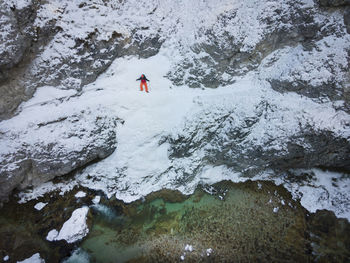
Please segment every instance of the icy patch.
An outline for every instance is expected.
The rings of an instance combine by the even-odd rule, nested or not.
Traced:
[[[87,214],[90,208],[86,207],[81,207],[83,208],[76,209],[72,214],[72,215],[69,220],[64,223],[59,233],[58,234],[56,230],[51,230],[48,234],[47,238],[46,239],[50,241],[62,240],[66,240],[69,243],[73,243],[81,239],[87,235],[89,231],[86,221]]]
[[[58,235],[58,231],[55,229],[54,229],[50,231],[49,232],[46,238],[48,241],[55,241]]]
[[[206,251],[206,255],[209,256],[210,256],[210,255],[213,251],[213,249],[212,248],[208,248]]]
[[[95,204],[99,204],[101,199],[101,196],[95,196],[93,200],[91,201]]]
[[[76,196],[74,197],[78,198],[82,198],[86,196],[86,193],[82,191],[80,191],[74,195]]]
[[[45,263],[45,260],[41,258],[39,253],[37,253],[35,254],[31,257],[22,261],[17,261],[17,263]]]
[[[47,203],[40,202],[38,203],[34,206],[35,209],[39,211],[43,209],[48,203]]]

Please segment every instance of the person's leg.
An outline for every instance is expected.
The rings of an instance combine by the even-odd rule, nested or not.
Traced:
[[[145,87],[145,90],[148,94],[148,87],[146,82],[144,83]]]
[[[140,82],[140,90],[143,91],[143,84],[144,83]]]

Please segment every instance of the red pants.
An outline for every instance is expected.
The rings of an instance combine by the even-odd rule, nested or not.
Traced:
[[[145,87],[145,91],[148,92],[147,82],[146,84],[146,82],[142,82],[141,80],[140,86],[140,90],[143,91],[143,85]]]

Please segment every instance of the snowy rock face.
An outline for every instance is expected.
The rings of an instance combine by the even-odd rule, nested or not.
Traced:
[[[157,53],[162,42],[158,34],[149,34],[145,37],[146,27],[127,29],[117,22],[119,10],[122,4],[114,1],[52,1],[39,3],[35,0],[28,1],[16,0],[0,2],[1,14],[0,24],[1,28],[0,63],[0,88],[2,95],[0,99],[0,120],[12,116],[14,111],[22,101],[28,100],[38,87],[49,85],[59,87],[63,89],[71,89],[80,90],[82,86],[95,80],[99,74],[106,70],[111,63],[117,56],[128,55],[138,55],[142,57],[148,57]]]
[[[199,106],[194,118],[186,120],[180,130],[182,131],[167,138],[171,145],[170,156],[174,161],[174,168],[178,174],[182,174],[183,180],[186,181],[186,173],[192,175],[200,172],[205,165],[212,165],[217,166],[224,165],[238,172],[242,172],[247,175],[253,175],[262,170],[270,168],[274,169],[307,168],[321,166],[332,168],[339,168],[350,169],[350,162],[348,157],[350,153],[350,144],[348,140],[350,123],[350,119],[344,114],[345,119],[326,123],[323,119],[336,119],[337,112],[321,106],[315,103],[310,103],[306,100],[299,100],[298,96],[286,98],[282,95],[271,92],[265,98],[259,97],[235,97],[227,95],[225,99],[219,96],[216,100],[210,99],[197,99]],[[181,163],[191,163],[185,173]],[[239,100],[244,100],[243,105],[239,104]]]
[[[321,167],[350,169],[349,157],[350,149],[350,83],[349,66],[350,42],[348,1],[283,0],[247,1],[216,0],[194,1],[148,0],[40,1],[10,0],[3,4],[2,28],[4,41],[0,51],[5,55],[3,64],[7,71],[6,80],[1,83],[0,115],[0,182],[1,198],[5,198],[14,189],[39,184],[56,176],[64,175],[94,160],[106,157],[115,149],[117,140],[119,148],[110,158],[90,166],[82,171],[79,183],[89,187],[99,188],[126,200],[130,196],[132,200],[162,187],[178,188],[189,192],[202,181],[211,183],[217,179],[206,181],[217,167],[228,168],[231,174],[250,175],[265,169],[282,170],[292,168],[306,168]],[[143,72],[153,81],[147,99],[135,91],[135,79]],[[28,8],[32,13],[22,27],[29,27],[33,33],[23,36],[16,26],[16,14]],[[120,117],[126,123],[116,129]],[[203,90],[189,88],[217,88]],[[14,52],[5,53],[13,47]]]
[[[18,116],[10,120],[1,123],[0,160],[0,199],[5,199],[7,196],[15,187],[24,188],[28,186],[38,185],[55,177],[67,174],[75,169],[95,160],[104,158],[112,153],[116,146],[116,139],[115,130],[117,123],[117,119],[111,115],[106,117],[106,109],[100,108],[83,110],[69,115],[65,115],[58,111],[54,114],[50,108],[46,116],[34,111],[25,116]],[[27,123],[23,118],[27,119]]]
[[[237,76],[258,68],[262,78],[268,80],[273,88],[281,92],[293,91],[312,98],[325,98],[333,100],[344,99],[350,101],[349,92],[350,88],[348,67],[349,59],[349,48],[350,36],[347,34],[343,19],[344,9],[341,8],[332,13],[320,10],[310,1],[244,1],[225,6],[224,10],[198,30],[195,44],[191,45],[190,50],[183,60],[179,61],[168,75],[176,84],[184,84],[194,87],[209,87],[213,88],[234,82]]]

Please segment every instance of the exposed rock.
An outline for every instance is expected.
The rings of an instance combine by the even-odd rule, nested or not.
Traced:
[[[102,1],[98,3],[86,3],[82,5],[78,2],[72,3],[68,1],[61,3],[55,2],[49,3],[43,2],[37,9],[31,8],[33,19],[29,20],[25,16],[28,11],[18,12],[18,21],[25,21],[26,24],[30,24],[30,37],[25,37],[20,34],[21,29],[17,27],[17,20],[12,18],[14,25],[5,44],[7,49],[14,49],[19,51],[9,53],[3,64],[12,71],[2,74],[6,80],[0,87],[2,94],[0,101],[0,120],[10,118],[21,102],[30,99],[38,87],[47,86],[54,86],[63,89],[71,89],[80,90],[82,86],[92,82],[109,66],[116,57],[126,55],[138,55],[145,58],[156,54],[164,40],[157,34],[149,35],[146,29],[141,28],[135,29],[131,32],[125,32],[122,26],[116,27],[112,32],[104,29],[105,24],[91,23],[91,17],[98,8],[101,17],[111,16],[110,9],[117,9],[118,5],[111,3],[106,6]],[[8,17],[14,16],[9,6],[4,4],[7,8],[3,11]],[[22,62],[22,56],[26,51],[26,59]],[[85,23],[85,27],[79,26]],[[0,63],[0,73],[2,72]]]
[[[350,7],[346,8],[346,9],[344,13],[344,24],[345,24],[347,29],[347,33],[350,34]]]
[[[15,4],[11,5],[11,3],[5,3],[5,1],[1,1],[0,4],[0,66],[0,83],[4,82],[7,78],[9,73],[8,71],[20,62],[21,62],[33,39],[34,32],[33,31],[33,24],[36,17],[36,13],[38,5],[37,1],[29,1],[23,6],[16,6]]]
[[[90,109],[74,114],[43,122],[31,123],[33,131],[12,129],[14,130],[1,131],[1,146],[4,151],[1,153],[0,174],[0,200],[4,201],[14,188],[24,188],[30,186],[35,186],[47,181],[57,176],[65,175],[76,169],[93,161],[104,158],[112,153],[116,146],[116,139],[115,130],[117,123],[117,117],[106,116],[103,109]]]
[[[266,2],[258,6],[248,5],[243,7],[238,5],[231,10],[220,15],[215,23],[203,33],[204,40],[195,44],[192,48],[193,56],[187,56],[185,60],[180,62],[169,74],[169,78],[176,84],[186,84],[192,87],[207,87],[214,88],[234,82],[234,78],[238,75],[242,75],[253,69],[257,68],[264,57],[276,50],[285,46],[293,46],[299,43],[303,43],[308,49],[311,44],[310,41],[318,36],[318,31],[321,27],[320,23],[315,21],[315,11],[302,3],[297,1],[286,1],[286,3],[281,4]],[[247,13],[249,13],[251,23],[258,22],[259,26],[247,23]]]
[[[317,0],[317,2],[318,2],[320,6],[327,7],[334,7],[350,5],[350,0]]]
[[[307,168],[321,166],[331,168],[342,168],[350,172],[350,161],[348,157],[350,153],[350,140],[346,131],[350,125],[350,119],[344,112],[344,118],[341,125],[336,127],[343,126],[343,135],[333,128],[333,124],[329,123],[325,126],[312,114],[313,110],[299,104],[303,109],[302,118],[290,104],[288,109],[271,101],[255,101],[242,98],[248,102],[242,109],[237,107],[233,98],[221,99],[221,106],[215,106],[204,100],[199,103],[205,105],[196,117],[186,122],[178,134],[174,134],[168,138],[171,145],[169,154],[173,161],[173,168],[179,176],[179,180],[183,183],[189,182],[207,165],[219,166],[224,165],[235,171],[249,176],[265,169]],[[330,116],[322,108],[318,108],[320,116]],[[189,167],[183,167],[183,163],[187,163]],[[295,101],[287,104],[299,103]],[[337,114],[335,111],[330,114]],[[276,95],[270,94],[271,97]]]

